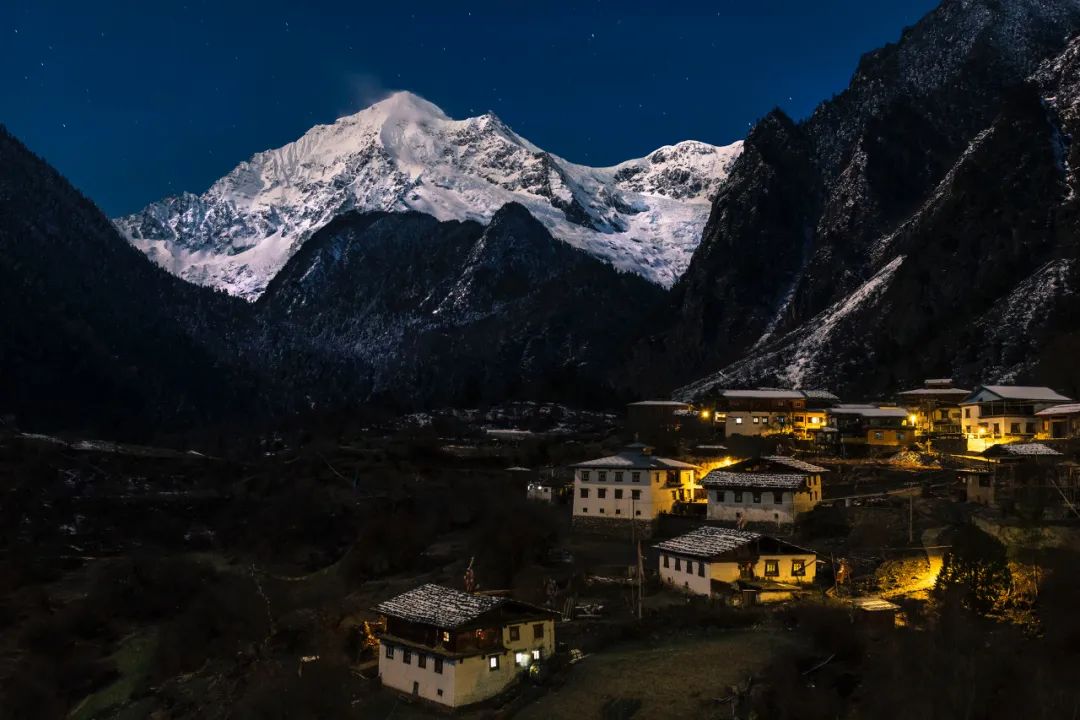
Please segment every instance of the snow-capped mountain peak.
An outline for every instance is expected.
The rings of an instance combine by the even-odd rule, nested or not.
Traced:
[[[707,219],[712,198],[741,149],[741,142],[722,148],[691,140],[658,149],[645,157],[603,169],[577,165],[550,154],[522,138],[491,113],[462,120],[451,119],[437,106],[410,92],[397,92],[357,113],[314,127],[293,143],[253,155],[200,195],[186,193],[153,203],[140,212],[115,221],[134,245],[175,275],[253,300],[307,238],[337,215],[351,210],[420,211],[442,220],[488,221],[506,202],[520,202],[557,237],[624,270],[635,272],[665,287],[672,285],[688,264]]]

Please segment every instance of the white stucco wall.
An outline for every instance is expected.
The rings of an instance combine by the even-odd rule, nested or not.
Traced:
[[[534,662],[532,652],[539,649],[541,661],[552,656],[555,648],[554,620],[548,619],[509,624],[503,628],[503,644],[507,649],[461,659],[444,659],[442,674],[435,673],[435,656],[426,652],[426,668],[419,667],[420,650],[412,650],[409,664],[404,663],[405,648],[388,641],[379,648],[379,666],[380,678],[384,686],[411,695],[417,682],[417,695],[426,700],[451,707],[458,707],[485,700],[503,691]],[[525,665],[519,665],[515,660],[518,653],[527,654]],[[493,670],[490,666],[491,655],[499,656],[498,668]],[[542,637],[536,638],[533,628],[536,624],[543,626]],[[519,640],[511,640],[511,626],[519,629]],[[386,650],[387,644],[394,647],[393,658],[387,657]]]
[[[667,471],[627,470],[589,468],[588,480],[583,479],[582,469],[575,470],[573,515],[592,518],[653,520],[660,513],[669,512],[676,501],[678,488],[666,487]],[[681,488],[690,488],[695,478],[694,470],[681,470],[677,472]],[[615,481],[615,472],[622,472],[622,481]],[[638,482],[633,481],[633,472],[640,472]],[[588,490],[588,497],[582,497],[582,489]],[[639,499],[633,499],[634,491],[639,491]],[[605,479],[600,481],[602,471]]]

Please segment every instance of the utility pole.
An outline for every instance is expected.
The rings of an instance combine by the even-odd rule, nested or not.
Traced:
[[[908,525],[909,545],[913,543],[913,502],[914,496],[909,494],[909,521]]]

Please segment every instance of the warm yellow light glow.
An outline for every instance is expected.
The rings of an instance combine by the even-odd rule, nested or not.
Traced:
[[[909,416],[909,420],[911,425],[915,425],[917,421],[917,415],[913,414]]]
[[[705,409],[701,411],[700,415],[702,419],[707,420],[709,419],[710,415],[710,411],[706,409]]]

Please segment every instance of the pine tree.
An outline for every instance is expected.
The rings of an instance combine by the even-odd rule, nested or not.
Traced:
[[[995,605],[1008,593],[1012,583],[1011,573],[1008,566],[1005,547],[997,540],[974,525],[965,525],[957,533],[951,550],[945,555],[942,567],[931,595],[940,602],[952,599],[959,601],[961,605],[978,614],[985,615],[994,609]]]

